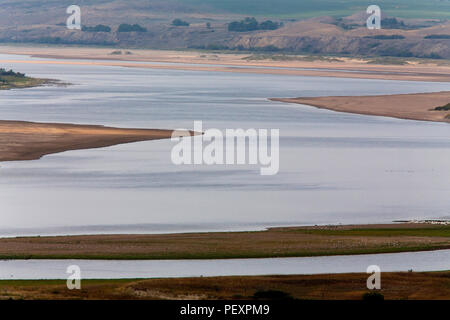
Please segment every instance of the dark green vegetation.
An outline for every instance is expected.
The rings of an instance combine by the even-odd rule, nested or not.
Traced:
[[[189,26],[190,24],[188,22],[178,18],[172,21],[172,25],[175,26]]]
[[[401,35],[376,35],[374,36],[365,36],[364,38],[372,39],[383,40],[394,40],[405,39],[405,37]]]
[[[399,20],[395,18],[385,18],[381,20],[381,24],[382,28],[389,29],[405,29],[407,28],[403,21]]]
[[[383,18],[381,22],[381,25],[383,29],[415,29],[420,28],[425,26],[418,25],[410,26],[407,25],[402,21],[394,17],[395,18]],[[336,18],[336,19],[334,24],[341,28],[345,30],[351,30],[357,28],[364,27],[364,20],[359,23],[352,22],[352,23],[347,22],[342,18],[340,17]]]
[[[259,232],[230,232],[154,235],[107,235],[9,238],[0,239],[0,259],[151,259],[218,259],[241,258],[296,257],[329,255],[383,253],[443,249],[450,249],[450,226],[436,225],[417,225],[401,224],[400,225],[342,226],[275,228]]]
[[[450,35],[446,34],[432,34],[434,35],[430,35],[423,37],[426,39],[450,39]]]
[[[248,17],[243,20],[239,21],[234,21],[228,24],[228,31],[237,32],[245,32],[259,30],[275,30],[283,26],[283,23],[274,22],[270,20],[267,20],[260,23],[253,17],[252,18]]]
[[[50,80],[42,79],[37,79],[28,77],[27,78],[25,74],[11,70],[8,71],[0,67],[0,90],[4,89],[25,88],[34,87],[52,82]]]
[[[449,111],[450,109],[450,103],[447,103],[449,104],[443,106],[437,107],[433,110],[440,111]]]
[[[356,11],[364,11],[371,3],[366,1],[356,0],[337,1],[333,0],[277,0],[275,3],[274,0],[229,0],[225,1],[221,0],[179,0],[179,2],[185,4],[209,7],[214,11],[220,11],[247,15],[272,16],[298,18],[305,18],[328,15],[333,16],[344,16],[353,14]],[[450,1],[434,0],[379,0],[375,3],[380,6],[385,14],[401,17],[410,18],[428,18],[441,19],[450,17]]]
[[[108,26],[99,24],[99,25],[94,26],[96,27],[84,26],[82,27],[82,31],[89,32],[111,32],[111,28]]]
[[[126,24],[120,24],[119,28],[118,28],[117,32],[147,32],[147,29],[143,27],[138,24],[132,24],[134,25]]]
[[[19,72],[15,72],[12,70],[10,69],[8,72],[6,69],[2,68],[0,68],[0,76],[4,77],[7,76],[21,78],[25,78],[25,74]]]
[[[450,272],[409,272],[383,273],[381,290],[368,292],[366,282],[368,275],[364,273],[312,275],[262,276],[204,277],[194,278],[144,279],[82,280],[82,290],[67,290],[66,280],[36,280],[0,281],[0,299],[28,300],[69,299],[168,299],[183,300],[187,299],[230,300],[248,300],[252,299],[267,300],[313,299],[322,300],[359,300],[378,301],[383,299],[388,300],[446,300],[450,299]]]

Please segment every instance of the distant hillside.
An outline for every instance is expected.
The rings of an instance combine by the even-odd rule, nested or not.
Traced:
[[[65,11],[68,5],[74,4],[74,0],[0,0],[0,43],[26,43],[96,45],[166,49],[182,49],[191,48],[217,50],[234,50],[308,53],[441,58],[450,59],[450,25],[444,18],[450,16],[450,0],[378,0],[383,10],[382,30],[367,30],[365,23],[367,16],[365,12],[367,2],[352,0],[345,1],[317,0],[201,0],[79,0],[75,2],[81,7],[83,30],[68,30],[65,25],[68,16]],[[183,20],[182,24],[172,23]],[[407,19],[399,17],[412,17]]]
[[[368,30],[357,16],[361,15],[355,15],[344,19],[336,19],[329,17],[311,19],[288,24],[283,28],[274,31],[258,32],[247,34],[235,39],[228,45],[234,48],[263,51],[265,50],[298,52],[314,54],[335,54],[408,57],[437,58],[450,59],[450,36],[450,22],[439,22],[395,19],[402,22],[392,28],[386,28],[379,30]]]
[[[246,15],[254,15],[289,18],[307,18],[331,15],[329,16],[340,17],[347,16],[356,11],[365,10],[371,4],[376,4],[383,8],[386,14],[399,17],[408,18],[435,19],[443,19],[450,18],[450,0],[379,0],[375,1],[347,0],[343,1],[331,0],[179,0],[179,2],[188,5],[195,5],[199,7],[203,7],[207,6],[211,10],[216,10],[224,12]]]

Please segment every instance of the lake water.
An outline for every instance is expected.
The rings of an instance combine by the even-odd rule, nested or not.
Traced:
[[[150,278],[190,277],[209,276],[262,275],[317,274],[340,273],[365,273],[368,267],[372,265],[378,265],[382,272],[404,271],[413,270],[418,272],[423,271],[450,270],[450,250],[388,254],[293,258],[249,259],[211,260],[148,260],[144,261],[92,260],[22,260],[0,261],[0,280],[31,279],[65,279],[69,276],[66,272],[68,266],[75,265],[79,266],[81,270],[81,278],[86,279]]]
[[[448,124],[404,120],[339,113],[310,107],[267,101],[271,97],[388,94],[450,90],[450,83],[436,83],[350,79],[259,74],[206,72],[77,65],[32,64],[18,61],[46,60],[20,56],[0,55],[1,65],[37,77],[60,79],[74,84],[67,87],[46,87],[0,92],[0,119],[108,125],[122,127],[161,128],[192,128],[194,120],[202,120],[204,128],[253,128],[280,129],[280,173],[274,176],[259,176],[259,166],[175,166],[169,161],[173,144],[170,140],[143,142],[92,150],[73,151],[47,156],[37,161],[0,163],[0,236],[96,233],[146,233],[234,230],[259,230],[268,226],[343,223],[390,222],[397,219],[450,218],[450,128]]]

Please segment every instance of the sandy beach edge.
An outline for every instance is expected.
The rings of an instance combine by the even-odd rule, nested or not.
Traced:
[[[300,104],[328,110],[364,115],[389,117],[408,120],[426,121],[450,123],[450,111],[437,111],[433,109],[450,103],[450,91],[441,91],[443,92],[422,93],[387,95],[361,96],[339,96],[317,97],[279,98],[268,98],[271,101]]]
[[[155,129],[141,129],[117,128],[98,125],[85,125],[58,123],[41,123],[33,122],[0,120],[0,161],[38,160],[45,155],[73,150],[88,149],[107,147],[119,144],[171,138],[175,130]],[[191,135],[199,134],[189,131],[185,133]]]
[[[16,46],[10,46],[0,45],[0,53],[18,55],[18,59],[10,60],[0,60],[11,62],[49,64],[116,66],[138,68],[198,71],[231,72],[269,74],[332,77],[366,79],[417,81],[450,82],[450,65],[438,65],[434,62],[424,61],[420,63],[414,62],[403,65],[368,64],[369,59],[342,57],[340,62],[319,61],[306,61],[302,60],[294,61],[248,60],[249,54],[237,53],[209,53],[193,51],[182,51],[135,49],[131,55],[111,55],[111,48],[62,47]],[[48,59],[44,61],[33,61],[19,58],[20,55],[27,55],[32,57]]]

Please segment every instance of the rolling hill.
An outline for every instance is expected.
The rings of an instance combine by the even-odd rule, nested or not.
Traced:
[[[369,30],[365,27],[367,2],[354,0],[342,1],[320,0],[226,0],[81,0],[76,2],[81,6],[83,31],[66,29],[66,7],[72,4],[73,0],[0,0],[0,43],[32,43],[66,45],[102,45],[118,47],[133,47],[163,49],[192,49],[229,50],[321,54],[417,57],[450,59],[450,26],[446,19],[450,16],[450,0],[378,0],[383,12],[382,30]],[[275,30],[252,29],[246,32],[228,31],[228,24],[233,21],[239,21],[248,16],[255,16],[260,23],[271,19],[275,24],[282,23],[282,27]],[[137,30],[142,32],[117,32],[121,24],[138,25]],[[176,26],[171,23],[176,18],[190,25]]]

